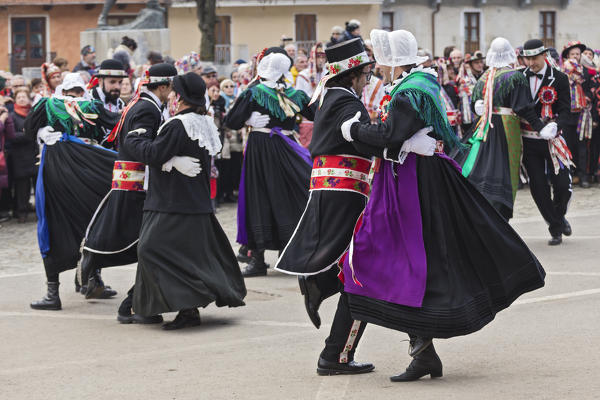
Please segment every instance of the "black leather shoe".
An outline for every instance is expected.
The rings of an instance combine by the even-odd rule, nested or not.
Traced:
[[[553,246],[560,245],[562,242],[562,235],[560,234],[556,236],[552,236],[552,238],[548,243],[548,245]]]
[[[430,375],[432,379],[442,377],[442,369],[443,369],[441,361],[434,348],[433,343],[432,343],[413,359],[404,373],[389,378],[393,382],[408,382],[417,380],[424,376]]]
[[[409,355],[414,358],[415,357],[423,351],[430,345],[432,344],[432,339],[428,338],[415,337],[415,339],[411,338],[410,342],[410,346]]]
[[[174,330],[192,327],[201,325],[201,321],[198,309],[188,309],[186,310],[181,310],[177,315],[173,321],[166,323],[162,325],[162,329],[167,330]]]
[[[242,245],[239,249],[236,257],[238,261],[245,263],[249,263],[251,261],[251,257],[248,254],[248,247],[244,245]]]
[[[572,229],[569,222],[565,219],[567,218],[563,218],[563,229],[562,233],[566,236],[571,236],[572,232]]]
[[[318,375],[325,376],[334,375],[357,374],[367,373],[374,370],[374,365],[370,363],[358,363],[354,361],[351,361],[347,363],[340,363],[328,361],[323,359],[324,358],[319,358],[317,371]]]
[[[30,303],[30,307],[33,309],[42,310],[61,310],[62,307],[60,298],[59,297],[59,282],[47,282],[47,293],[41,300]]]
[[[321,320],[318,311],[323,298],[321,292],[316,283],[316,278],[309,276],[307,277],[301,276],[298,279],[301,293],[304,297],[305,308],[311,321],[318,330],[321,324]]]
[[[133,323],[142,324],[155,324],[162,323],[163,319],[162,315],[157,315],[146,317],[136,314],[131,313],[125,314],[119,312],[117,318],[118,321],[123,324],[129,324]]]

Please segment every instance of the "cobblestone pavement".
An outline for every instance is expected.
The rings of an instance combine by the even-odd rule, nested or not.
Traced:
[[[168,333],[155,326],[121,325],[115,321],[116,308],[135,278],[135,266],[105,269],[102,277],[120,293],[115,299],[87,301],[73,291],[73,271],[61,274],[62,312],[31,311],[29,302],[42,296],[45,278],[37,245],[35,221],[21,224],[12,221],[0,225],[0,331],[2,335],[0,366],[1,399],[77,399],[97,397],[112,399],[322,399],[512,399],[597,399],[599,394],[600,346],[600,188],[575,189],[568,216],[574,232],[561,246],[549,247],[547,229],[533,202],[527,189],[519,191],[512,224],[540,260],[547,272],[546,287],[523,296],[481,331],[468,336],[436,341],[436,347],[444,363],[444,378],[435,380],[426,379],[408,384],[391,384],[387,377],[402,371],[409,362],[404,334],[371,325],[367,327],[356,356],[357,360],[373,362],[376,366],[374,373],[358,376],[319,377],[315,372],[318,355],[330,327],[337,300],[327,300],[321,307],[323,326],[317,331],[307,318],[295,278],[270,270],[267,277],[247,279],[248,294],[245,307],[226,309],[210,306],[201,311],[202,327]],[[231,241],[236,237],[236,207],[232,203],[219,208],[217,216]],[[267,262],[276,262],[276,252],[267,252]],[[175,314],[166,314],[165,319],[170,320]]]

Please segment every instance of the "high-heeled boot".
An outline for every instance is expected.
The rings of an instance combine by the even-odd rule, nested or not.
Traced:
[[[424,376],[429,375],[433,378],[438,378],[443,376],[442,369],[443,369],[441,361],[435,350],[433,343],[431,343],[417,355],[413,359],[404,373],[389,378],[393,382],[408,382],[417,380]]]

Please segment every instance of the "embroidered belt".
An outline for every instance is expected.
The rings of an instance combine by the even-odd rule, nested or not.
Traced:
[[[112,189],[130,191],[144,191],[145,164],[138,162],[116,160],[114,164],[113,172]]]
[[[453,126],[460,125],[460,112],[457,110],[447,110],[447,115],[450,125]]]
[[[550,154],[555,174],[558,174],[561,168],[576,166],[572,160],[572,155],[563,136],[558,136],[547,141]],[[540,134],[532,128],[530,124],[523,120],[521,120],[521,126],[522,136],[526,138],[533,139],[543,140]]]
[[[532,139],[542,139],[542,138],[539,132],[535,131],[531,125],[527,122],[524,120],[520,120],[520,125],[523,138],[524,137]]]
[[[493,110],[493,114],[500,115],[517,116],[511,108],[503,107],[494,107]]]
[[[371,161],[361,157],[349,155],[323,155],[314,158],[310,184],[310,190],[319,190],[350,191],[362,194],[368,196],[370,192],[369,173],[371,166]]]
[[[272,131],[272,129],[268,128],[252,128],[251,132],[255,132],[271,133]],[[296,131],[292,130],[285,130],[281,129],[280,132],[285,135],[288,136],[294,136],[298,133]]]

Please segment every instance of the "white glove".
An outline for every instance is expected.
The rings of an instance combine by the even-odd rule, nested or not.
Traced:
[[[481,100],[477,100],[474,105],[474,109],[475,113],[479,116],[483,115],[484,111],[484,101],[480,99]]]
[[[194,177],[198,175],[202,170],[202,169],[199,163],[199,159],[191,157],[185,156],[174,156],[168,161],[162,165],[162,171],[171,172],[173,167],[180,172],[180,173],[189,177]]]
[[[249,119],[244,123],[248,126],[250,126],[256,128],[263,128],[268,124],[270,120],[270,116],[265,114],[261,114],[260,112],[254,111],[251,115]]]
[[[341,131],[343,136],[346,141],[350,142],[354,141],[353,140],[351,136],[351,132],[350,132],[352,124],[359,122],[361,115],[361,111],[358,111],[354,116],[354,117],[350,119],[343,122],[341,126]]]
[[[543,139],[548,140],[550,140],[556,137],[557,131],[557,123],[555,122],[550,122],[540,131],[540,135]]]
[[[46,126],[38,130],[38,140],[42,141],[47,145],[53,145],[62,138],[62,132],[55,131],[51,126]]]
[[[405,141],[402,146],[398,161],[401,165],[403,163],[410,152],[426,156],[431,156],[434,154],[436,146],[436,140],[427,134],[434,129],[431,127],[425,127],[416,132],[413,136]]]

